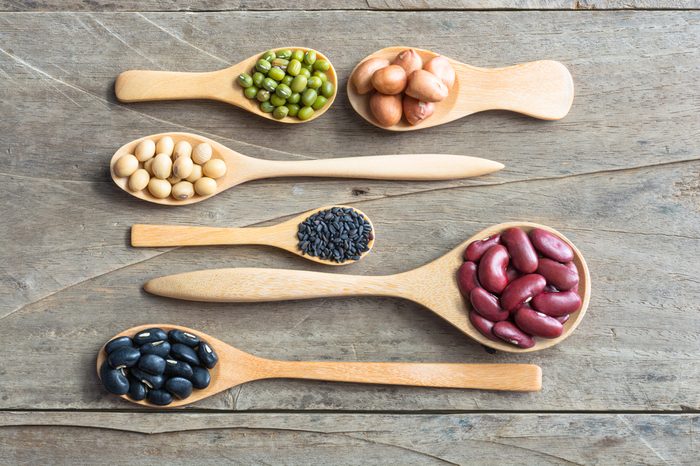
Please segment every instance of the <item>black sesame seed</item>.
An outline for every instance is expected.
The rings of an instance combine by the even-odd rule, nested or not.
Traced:
[[[374,237],[370,223],[358,212],[350,208],[333,207],[317,213],[309,217],[299,224],[297,236],[299,240],[298,246],[302,253],[318,257],[327,260],[332,260],[339,263],[349,260],[358,260],[362,253],[369,251],[368,244]]]

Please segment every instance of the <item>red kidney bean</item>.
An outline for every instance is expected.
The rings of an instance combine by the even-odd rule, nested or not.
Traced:
[[[482,240],[478,240],[470,243],[466,249],[464,256],[465,260],[476,262],[478,262],[486,251],[496,244],[500,244],[500,233],[486,238]]]
[[[472,289],[476,288],[481,286],[478,280],[478,267],[474,262],[468,261],[470,262],[464,262],[460,267],[457,274],[458,286],[461,293],[465,298],[469,298]]]
[[[478,267],[478,277],[479,281],[486,290],[495,293],[501,293],[508,283],[506,271],[509,261],[509,257],[507,249],[503,246],[499,244],[493,246],[484,253]]]
[[[579,279],[578,270],[573,262],[569,262],[565,264],[546,258],[540,258],[537,273],[545,277],[547,283],[562,291],[570,290],[578,285]]]
[[[574,257],[573,249],[564,241],[555,235],[543,229],[535,228],[529,232],[529,238],[536,249],[543,255],[549,258],[563,263],[572,261]]]
[[[533,338],[522,331],[509,321],[496,322],[491,330],[494,335],[503,340],[519,347],[524,348],[530,348],[534,346],[535,342]]]
[[[497,341],[501,341],[492,333],[492,329],[495,323],[485,318],[476,312],[472,310],[469,313],[469,317],[470,321],[475,328],[482,334],[486,337],[492,340]]]
[[[565,315],[557,317],[555,317],[559,322],[563,324],[567,322],[569,319],[571,315],[569,314],[565,314]]]
[[[555,318],[534,310],[528,307],[522,306],[516,311],[514,319],[516,324],[521,330],[529,334],[545,338],[555,338],[560,336],[563,331],[563,325]]]
[[[534,297],[530,303],[534,308],[541,312],[553,317],[559,317],[577,311],[581,305],[581,298],[574,290],[560,292],[544,292]]]
[[[512,265],[519,271],[523,273],[533,273],[537,269],[538,263],[538,256],[530,240],[525,232],[519,228],[514,227],[508,229],[502,233],[501,238],[502,243],[506,246],[511,258]]]
[[[471,291],[470,298],[471,304],[476,311],[484,317],[495,322],[505,320],[510,316],[509,312],[502,309],[499,304],[498,298],[482,288],[475,288]]]
[[[543,276],[536,274],[528,274],[518,278],[506,286],[501,295],[500,302],[503,309],[507,311],[513,311],[531,298],[541,293],[546,285],[546,281]]]

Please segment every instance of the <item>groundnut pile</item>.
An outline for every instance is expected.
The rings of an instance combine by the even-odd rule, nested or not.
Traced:
[[[436,56],[426,63],[414,49],[406,49],[399,53],[391,64],[388,59],[374,58],[367,60],[358,66],[351,78],[357,92],[362,95],[376,90],[370,97],[370,109],[374,117],[380,125],[388,127],[397,124],[403,116],[410,125],[415,125],[434,114],[435,104],[445,99],[455,82],[455,72],[448,59],[442,56]]]
[[[133,154],[125,154],[116,161],[113,168],[115,174],[120,177],[128,177],[127,187],[132,193],[146,189],[156,198],[163,199],[169,196],[177,200],[186,200],[196,195],[207,196],[215,192],[217,185],[217,179],[225,175],[227,167],[223,160],[213,157],[212,147],[207,143],[200,143],[193,147],[188,141],[182,140],[175,142],[171,136],[164,136],[156,142],[150,139],[143,140],[136,147]]]
[[[173,397],[184,399],[190,396],[193,390],[207,388],[211,380],[208,369],[212,369],[218,363],[218,357],[210,345],[189,333],[174,329],[167,333],[161,328],[150,328],[140,332],[132,338],[126,336],[115,338],[105,345],[106,359],[100,369],[100,376],[103,386],[111,393],[118,395],[127,395],[135,401],[145,400],[156,405],[168,405],[173,401]]]
[[[531,348],[535,343],[533,337],[556,338],[562,334],[564,324],[572,313],[579,310],[582,302],[577,290],[579,282],[578,270],[573,262],[574,252],[566,242],[550,232],[535,228],[527,234],[519,228],[510,228],[500,234],[469,244],[464,255],[465,262],[458,271],[458,282],[461,294],[471,302],[472,308],[469,313],[470,322],[486,337],[495,341],[502,340],[522,348]]]

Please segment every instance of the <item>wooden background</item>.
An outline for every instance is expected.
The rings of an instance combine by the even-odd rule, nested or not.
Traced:
[[[184,1],[181,9],[167,1],[0,1],[0,331],[0,463],[56,464],[60,463],[413,464],[698,464],[700,460],[700,107],[700,2],[679,0],[587,1],[544,0],[287,2],[218,0]],[[492,354],[420,307],[401,300],[366,298],[263,304],[209,304],[180,302],[147,295],[140,288],[150,277],[211,267],[248,266],[383,274],[410,269],[438,257],[483,227],[512,219],[547,223],[570,237],[586,256],[594,280],[591,306],[580,328],[565,342],[544,352],[522,355]],[[247,351],[266,357],[355,361],[531,362],[543,366],[543,392],[520,394],[272,380],[246,384],[182,410],[147,412],[109,395],[99,386],[94,370],[95,353],[110,336],[127,327],[150,322],[169,322],[197,328]],[[115,149],[131,139],[167,130],[200,133],[246,154],[275,160],[436,151],[485,157],[507,164],[499,174],[471,180],[428,183],[295,179],[259,181],[239,186],[204,203],[174,209],[150,205],[122,193],[109,179],[108,162]],[[544,122],[505,112],[479,114],[429,130],[403,134],[384,132],[367,124],[350,109],[344,89],[348,73],[361,58],[380,48],[398,44],[415,45],[479,66],[499,66],[545,58],[563,61],[575,76],[576,96],[571,113],[559,122]],[[215,102],[116,103],[112,81],[123,69],[212,70],[287,42],[317,48],[331,57],[344,86],[331,111],[313,123],[293,127],[279,125]],[[361,264],[329,270],[277,250],[255,247],[179,249],[133,249],[128,246],[129,225],[142,222],[244,226],[270,224],[328,202],[357,205],[373,219],[378,233],[376,248]]]

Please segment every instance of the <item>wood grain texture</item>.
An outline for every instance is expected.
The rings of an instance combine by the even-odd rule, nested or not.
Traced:
[[[258,0],[197,0],[191,1],[145,0],[124,0],[116,3],[110,0],[31,0],[0,0],[0,11],[188,11],[279,10],[415,10],[423,11],[434,10],[595,10],[672,9],[700,9],[699,0],[437,0],[334,0],[321,2],[308,0],[282,1]]]
[[[502,464],[537,465],[606,464],[661,464],[696,465],[700,459],[698,449],[700,416],[696,415],[590,414],[568,415],[534,414],[472,414],[388,415],[345,414],[179,414],[175,423],[172,414],[150,413],[22,413],[9,412],[0,414],[0,431],[4,441],[0,443],[0,456],[10,463],[41,464],[50,458],[51,464],[152,464],[156,463],[185,464],[196,460],[197,464],[323,464],[370,465],[379,464],[426,465],[463,464],[497,465]]]
[[[280,14],[275,12],[161,13],[61,13],[0,15],[0,160],[4,199],[0,206],[0,321],[4,336],[0,344],[0,409],[124,409],[124,403],[100,390],[93,368],[96,351],[113,333],[144,322],[163,321],[195,327],[256,355],[294,360],[494,362],[533,363],[543,367],[543,391],[534,395],[273,380],[244,385],[197,404],[201,410],[520,410],[573,411],[638,410],[679,411],[700,409],[700,284],[700,236],[700,145],[698,134],[700,15],[696,12],[431,12],[291,12],[300,43],[318,47],[314,28],[319,24],[343,24],[343,28],[327,30],[323,46],[341,76],[341,93],[330,111],[312,124],[288,129],[216,102],[117,103],[112,91],[114,78],[125,69],[140,68],[202,71],[227,66],[277,43],[252,44],[249,39]],[[509,220],[530,220],[559,229],[579,247],[590,265],[594,287],[589,313],[574,335],[558,346],[534,355],[490,354],[420,307],[408,302],[385,298],[320,299],[307,302],[238,305],[185,303],[145,295],[139,288],[147,278],[210,267],[272,267],[319,271],[320,266],[262,247],[133,250],[128,247],[129,225],[142,223],[236,226],[268,225],[329,202],[356,205],[369,215],[381,235],[371,256],[342,270],[354,274],[386,274],[413,268],[440,256],[483,227]],[[492,67],[545,58],[561,61],[571,69],[578,92],[566,119],[546,123],[502,112],[478,114],[428,131],[390,135],[360,120],[348,104],[342,83],[357,62],[372,51],[398,43],[412,43],[479,66]],[[112,185],[107,164],[117,147],[138,137],[164,131],[188,131],[203,134],[243,153],[271,160],[329,158],[367,154],[441,152],[471,155],[504,162],[509,169],[478,179],[442,182],[400,182],[292,179],[251,182],[199,205],[170,209],[138,202]],[[663,428],[666,417],[649,417],[660,426],[647,433],[641,425],[628,432],[615,416],[589,415],[582,431],[564,429],[580,415],[563,414],[557,422],[531,414],[529,429],[503,412],[487,429],[493,434],[502,428],[524,448],[539,447],[544,429],[560,427],[576,442],[551,441],[546,450],[581,463],[606,462],[598,451],[629,455],[638,462],[661,462],[639,437],[671,462],[692,450]],[[27,454],[22,442],[57,442],[46,449],[58,451],[84,434],[93,439],[117,434],[65,427],[52,441],[39,426],[12,430],[11,454]],[[450,448],[450,425],[412,425],[394,436],[420,440],[439,429],[435,442]],[[187,439],[216,443],[216,434],[202,432],[174,438],[179,446]],[[471,454],[506,455],[497,444],[483,451],[467,441]],[[335,450],[355,459],[360,445],[354,443]],[[376,463],[397,452],[392,448],[376,453]],[[277,455],[268,438],[252,440]],[[606,440],[606,433],[625,436],[621,444]],[[321,436],[303,439],[307,445],[327,442]],[[345,419],[308,414],[341,425]],[[144,448],[157,447],[136,435]]]

